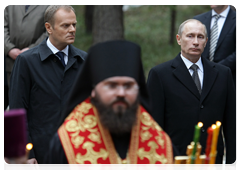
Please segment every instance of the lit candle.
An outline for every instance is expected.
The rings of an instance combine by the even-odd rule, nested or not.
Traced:
[[[199,142],[200,134],[200,130],[203,125],[203,124],[204,123],[200,122],[195,126],[194,139],[194,146],[192,151],[191,164],[193,164],[194,163],[196,158],[195,153],[196,153],[197,143]]]
[[[28,158],[28,155],[30,151],[33,147],[33,144],[32,143],[28,143],[26,146],[26,154]]]
[[[217,121],[215,127],[213,131],[213,135],[210,154],[210,159],[209,164],[214,164],[215,162],[217,152],[216,148],[217,150],[218,137],[221,124],[221,122]]]
[[[212,139],[213,133],[213,128],[211,127],[209,127],[207,131],[208,135],[206,146],[205,152],[206,156],[205,164],[208,164],[209,162],[209,156],[211,148]],[[216,125],[211,125],[214,126]]]

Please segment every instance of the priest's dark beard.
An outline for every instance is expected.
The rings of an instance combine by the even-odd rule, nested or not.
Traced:
[[[139,104],[139,95],[137,98],[135,102],[130,106],[127,107],[124,112],[121,106],[117,109],[117,112],[115,112],[112,108],[113,103],[120,101],[125,102],[127,103],[124,98],[119,98],[111,104],[108,106],[107,106],[101,102],[101,100],[99,96],[96,91],[96,95],[95,98],[91,98],[91,103],[95,106],[98,111],[100,121],[104,127],[108,129],[110,132],[111,133],[118,134],[118,135],[131,132],[131,130],[136,121],[137,117],[137,112]]]

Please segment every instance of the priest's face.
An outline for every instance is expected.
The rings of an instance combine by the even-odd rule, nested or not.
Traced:
[[[112,132],[117,133],[129,132],[134,124],[136,119],[136,115],[139,104],[139,100],[138,96],[139,90],[137,82],[133,78],[129,77],[121,76],[116,77],[112,77],[104,80],[96,85],[94,89],[91,94],[92,98],[92,102],[98,110],[100,119],[102,124]]]

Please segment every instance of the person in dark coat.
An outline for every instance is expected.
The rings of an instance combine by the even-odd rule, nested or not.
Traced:
[[[211,31],[213,27],[216,15],[220,15],[220,16],[217,21],[218,27],[218,34],[217,43],[215,49],[213,53],[213,59],[212,61],[226,66],[230,68],[232,73],[232,76],[236,87],[236,12],[229,7],[231,6],[225,5],[211,5],[212,10],[208,12],[195,16],[194,15],[194,19],[196,19],[202,22],[206,26],[208,34],[209,39],[207,43],[203,53],[202,52],[202,56],[208,59],[210,58],[209,56],[211,37]]]
[[[110,41],[97,44],[90,49],[86,60],[83,67],[79,73],[73,87],[62,118],[62,124],[50,142],[49,151],[46,156],[45,163],[56,164],[61,164],[65,163],[74,164],[111,164],[126,163],[130,164],[169,163],[173,163],[173,155],[171,139],[168,136],[149,114],[149,102],[140,55],[141,55],[140,47],[136,44],[128,41],[120,40]]]
[[[207,128],[219,121],[222,123],[221,129],[218,140],[216,163],[222,163],[224,152],[224,148],[223,137],[221,131],[223,130],[226,146],[226,163],[234,163],[236,159],[236,93],[232,77],[231,70],[227,67],[217,63],[211,62],[204,57],[201,56],[208,39],[205,26],[199,21],[194,19],[191,19],[184,22],[180,25],[178,33],[176,37],[178,43],[181,47],[181,52],[174,59],[158,65],[152,68],[149,73],[147,83],[152,105],[152,116],[168,134],[177,148],[181,155],[186,155],[187,146],[193,141],[194,129],[198,122],[202,122],[203,126],[201,129],[200,143],[202,146],[202,152],[204,153],[206,145],[207,133]],[[198,67],[197,71],[193,71],[191,68],[193,64],[197,65]],[[197,78],[196,84],[192,77],[193,73]]]
[[[66,101],[78,71],[82,66],[83,63],[86,58],[87,53],[71,45],[75,41],[76,24],[77,22],[74,10],[71,6],[49,6],[46,11],[45,16],[45,26],[48,33],[49,37],[43,41],[37,46],[19,55],[16,60],[11,78],[10,93],[10,109],[17,108],[25,108],[27,112],[28,130],[28,138],[29,142],[33,143],[34,147],[30,154],[30,158],[36,158],[38,163],[43,163],[44,156],[46,152],[51,138],[59,126],[58,121],[61,116],[61,113]]]

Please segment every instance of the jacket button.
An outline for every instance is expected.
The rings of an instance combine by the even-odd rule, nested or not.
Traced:
[[[203,109],[204,107],[202,104],[200,108]]]

